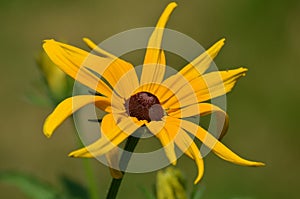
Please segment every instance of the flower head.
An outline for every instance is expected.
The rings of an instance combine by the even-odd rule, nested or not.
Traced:
[[[228,123],[228,115],[221,109],[207,101],[223,95],[232,90],[238,79],[246,74],[247,69],[241,68],[226,71],[205,73],[224,44],[224,38],[219,41],[184,67],[176,74],[164,79],[166,67],[166,59],[165,54],[161,47],[165,26],[171,14],[177,5],[174,1],[168,5],[162,14],[148,42],[140,79],[138,78],[133,65],[105,51],[88,39],[84,39],[88,46],[96,51],[96,55],[72,46],[52,40],[46,40],[43,46],[46,52],[53,62],[70,76],[101,95],[79,95],[63,100],[47,118],[44,125],[44,132],[46,136],[50,137],[55,129],[68,117],[86,105],[91,104],[108,113],[103,117],[100,127],[102,135],[100,139],[88,146],[70,153],[71,157],[93,157],[106,154],[109,164],[115,164],[115,148],[142,126],[146,126],[149,131],[158,138],[163,146],[167,157],[172,164],[176,164],[175,146],[179,148],[182,152],[195,161],[198,168],[198,175],[194,183],[200,182],[204,169],[203,158],[198,147],[194,142],[193,137],[198,139],[218,156],[225,160],[236,164],[248,166],[263,166],[263,163],[246,160],[238,156],[202,127],[186,119],[192,116],[201,116],[216,113],[224,118],[221,136],[227,131]],[[100,74],[106,81],[100,78],[95,74]]]

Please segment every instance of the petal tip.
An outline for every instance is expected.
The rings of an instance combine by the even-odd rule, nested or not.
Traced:
[[[52,137],[51,136],[51,134],[46,132],[44,132],[44,135],[48,138]]]
[[[248,71],[248,68],[241,67],[241,68],[244,72]]]
[[[73,157],[71,158],[76,157],[77,157],[75,153],[73,152],[72,152],[68,154],[68,157]]]
[[[82,40],[88,45],[94,43],[91,41],[92,40],[87,37],[83,37]]]
[[[170,7],[174,8],[178,6],[179,5],[175,2],[172,2],[168,4],[168,7]]]
[[[246,68],[242,67],[241,66],[240,71],[241,76],[246,76],[246,72],[249,70]]]
[[[46,121],[43,128],[43,132],[46,137],[49,138],[52,136],[53,132],[54,131],[50,130],[47,124],[47,121]]]
[[[202,176],[198,176],[195,180],[194,183],[195,185],[199,183],[202,178]]]
[[[51,113],[45,120],[43,127],[43,132],[46,137],[49,138],[51,137],[54,131],[57,127],[58,126],[53,125],[52,120],[51,114],[52,115]]]
[[[53,39],[46,39],[48,40],[43,40],[43,45],[42,45],[45,51],[47,52],[47,50],[51,49],[56,43],[57,42]]]
[[[226,39],[224,38],[223,37],[220,41],[220,44],[221,42],[224,46]]]
[[[266,164],[262,162],[254,162],[256,163],[251,166],[257,167],[261,167],[266,166]]]
[[[216,42],[216,43],[212,46],[217,47],[218,50],[216,51],[220,51],[221,49],[225,44],[226,39],[224,38],[222,38]]]
[[[51,42],[55,42],[55,40],[53,39],[47,39],[43,40],[43,43],[45,44]]]
[[[70,152],[68,155],[69,157],[80,158],[92,158],[96,157],[94,156],[90,153],[87,151],[86,152],[86,148],[81,148],[83,149],[79,149],[75,151]]]
[[[170,163],[174,166],[176,166],[177,162],[176,158],[175,160]]]

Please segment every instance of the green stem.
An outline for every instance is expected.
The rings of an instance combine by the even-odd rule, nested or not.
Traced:
[[[129,136],[126,143],[124,148],[125,152],[122,155],[120,161],[120,170],[123,171],[125,171],[128,165],[132,153],[137,145],[138,141],[139,141],[139,137]],[[117,179],[113,178],[109,189],[107,194],[106,199],[115,199],[119,190],[122,180],[124,177],[125,173],[123,172],[123,176],[121,179]],[[127,151],[129,152],[126,152]]]
[[[88,189],[89,197],[91,199],[99,199],[100,197],[98,190],[99,190],[95,176],[92,166],[91,161],[92,160],[88,159],[82,158],[84,170],[88,185]],[[78,144],[80,148],[83,147],[83,143],[82,143],[80,138],[78,134],[77,135]],[[74,118],[72,118],[73,123],[74,123]],[[73,126],[74,126],[75,129],[75,123]]]
[[[108,192],[106,198],[107,199],[115,199],[116,197],[120,186],[123,178],[119,179],[117,179],[113,178]]]

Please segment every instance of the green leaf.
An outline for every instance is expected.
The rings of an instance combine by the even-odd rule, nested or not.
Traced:
[[[205,190],[205,186],[201,185],[200,187],[194,187],[193,192],[192,190],[191,197],[189,198],[194,199],[201,199],[203,196]]]
[[[0,182],[1,182],[16,186],[18,188],[25,194],[29,197],[33,199],[57,199],[58,197],[58,192],[46,183],[42,182],[36,178],[33,177],[22,173],[14,172],[0,172]]]
[[[138,187],[143,194],[144,194],[146,199],[156,199],[155,194],[154,196],[153,192],[148,191],[145,187],[141,186],[138,186]]]
[[[89,194],[87,189],[83,186],[77,182],[73,180],[66,176],[62,176],[60,179],[60,180],[63,185],[64,189],[64,193],[66,193],[67,194],[69,198],[76,199],[87,199],[89,198]]]
[[[52,107],[53,105],[50,99],[45,96],[43,96],[35,91],[30,91],[29,93],[29,91],[24,94],[25,96],[25,100],[26,100],[30,103],[34,105],[36,105],[42,107]]]

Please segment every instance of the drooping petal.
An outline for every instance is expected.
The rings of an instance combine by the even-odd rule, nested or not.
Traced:
[[[141,79],[140,83],[141,85],[149,83],[160,83],[163,79],[165,71],[165,56],[163,50],[161,50],[161,45],[165,26],[171,14],[177,5],[175,2],[171,2],[165,9],[157,23],[156,27],[153,32],[149,40],[145,56]]]
[[[47,118],[45,121],[43,129],[44,133],[47,137],[50,137],[53,133],[56,128],[67,118],[82,107],[92,103],[97,103],[97,107],[107,112],[111,112],[110,101],[108,98],[102,96],[84,95],[78,95],[80,96],[75,96],[68,98],[61,102]]]
[[[123,173],[120,171],[119,166],[119,149],[120,148],[116,147],[114,148],[105,154],[105,157],[109,166],[110,171],[111,175],[114,179],[121,179],[123,177]]]
[[[188,134],[184,130],[180,128],[181,124],[181,120],[167,116],[162,119],[164,121],[153,121],[147,124],[147,128],[159,139],[164,147],[166,154],[170,161],[170,162],[174,162],[177,158],[174,149],[174,142],[178,146],[180,150],[194,160],[197,165],[198,169],[198,175],[195,181],[195,184],[199,182],[203,175],[204,170],[204,166],[202,157],[200,152],[198,148],[194,142]]]
[[[111,89],[101,80],[94,74],[88,70],[84,67],[81,66],[88,55],[88,52],[82,50],[78,48],[51,40],[45,40],[43,47],[50,58],[58,67],[71,77],[84,85],[105,95],[106,96],[110,97],[112,93]]]
[[[221,158],[232,163],[245,166],[264,166],[264,163],[252,161],[247,160],[240,157],[229,149],[204,129],[201,127],[191,122],[184,120],[182,120],[182,124],[181,126],[182,128],[196,136],[201,142],[211,149],[217,155]]]
[[[146,122],[144,121],[140,121],[135,118],[129,117],[121,117],[115,118],[116,115],[111,114],[107,114],[102,120],[101,129],[102,134],[101,138],[90,145],[78,150],[71,152],[68,156],[75,157],[87,157],[89,158],[99,156],[105,154],[117,146],[133,133],[141,126]]]
[[[121,172],[120,169],[119,149],[120,151],[119,147],[116,146],[111,150],[106,153],[105,152],[105,157],[107,161],[109,168],[111,176],[116,179],[121,179],[123,176],[122,170]],[[114,128],[114,123],[112,122],[106,122],[107,120],[111,119],[109,115],[108,117],[105,118],[105,123],[103,127],[103,131],[109,131],[109,130]]]
[[[191,117],[196,115],[203,116],[214,113],[216,113],[217,125],[217,130],[220,140],[225,135],[228,129],[229,122],[229,118],[226,112],[214,105],[209,103],[200,103],[198,104],[193,104],[189,106],[177,109],[171,109],[167,111],[168,115],[172,117],[179,118],[184,118]]]
[[[204,164],[203,159],[200,152],[198,148],[194,142],[191,138],[184,130],[180,129],[178,134],[175,138],[175,142],[178,147],[187,155],[194,160],[196,164],[198,169],[198,173],[197,177],[194,182],[195,184],[199,182],[201,179],[204,173]]]
[[[174,143],[174,136],[176,135],[179,128],[175,126],[168,125],[168,122],[160,121],[151,121],[150,123],[146,124],[147,127],[150,131],[153,134],[159,139],[165,151],[166,155],[171,163],[174,165],[176,165],[177,159],[175,152]]]

